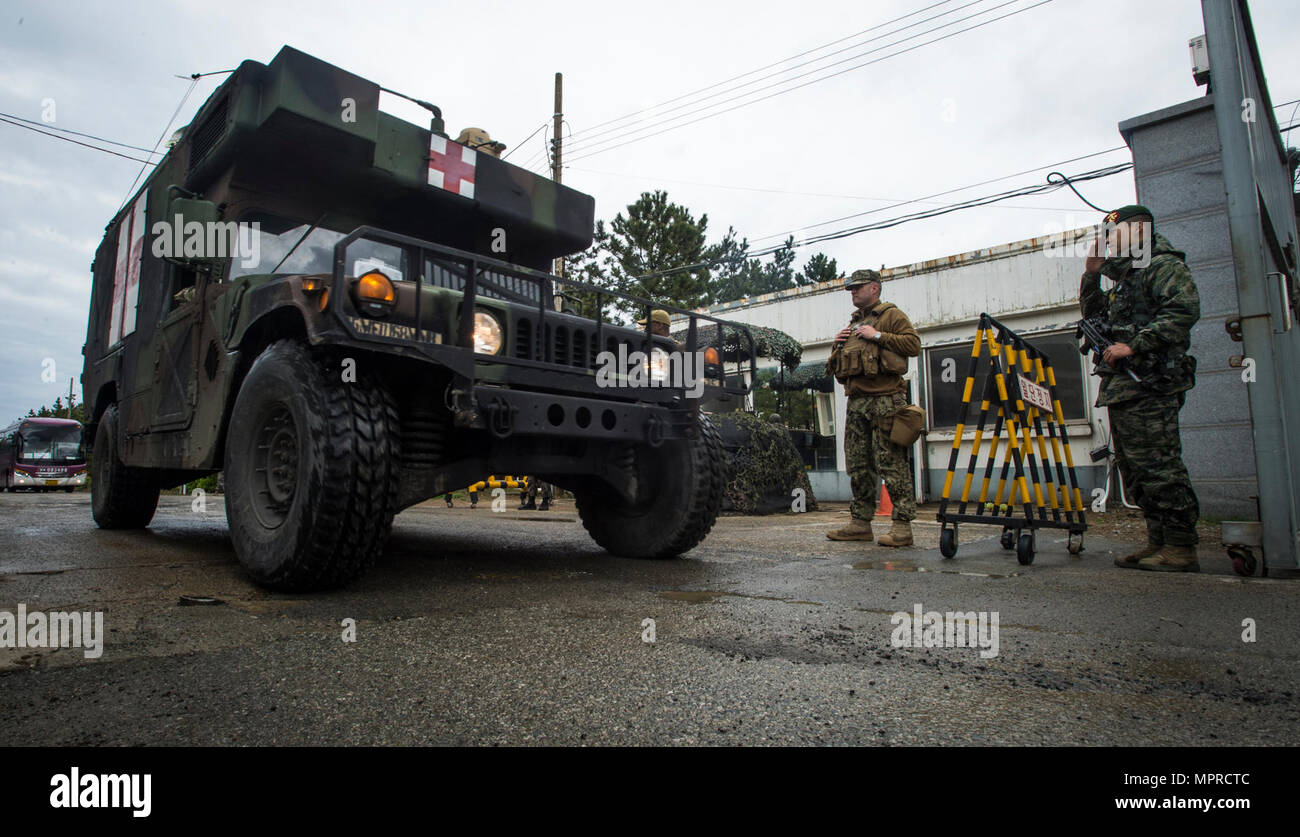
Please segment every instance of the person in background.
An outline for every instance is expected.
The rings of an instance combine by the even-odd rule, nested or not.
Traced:
[[[504,143],[492,140],[487,131],[476,127],[467,127],[456,137],[456,142],[466,146],[473,150],[480,151],[495,157],[500,157],[501,153],[507,147]]]

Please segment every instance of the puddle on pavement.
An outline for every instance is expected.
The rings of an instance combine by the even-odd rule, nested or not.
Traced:
[[[904,572],[954,574],[966,576],[994,578],[998,579],[1012,577],[1018,577],[1023,574],[1019,572],[999,574],[970,571],[935,569],[917,566],[914,562],[903,560],[895,560],[893,561],[862,561],[847,566],[852,569],[859,570],[878,570]]]
[[[723,597],[734,597],[770,601],[774,601],[804,605],[821,606],[825,603],[805,600],[789,600],[778,597],[722,591],[662,591],[657,595],[666,600],[683,602],[695,604],[713,602]]]

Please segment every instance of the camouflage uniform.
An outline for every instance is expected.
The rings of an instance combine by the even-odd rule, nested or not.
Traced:
[[[882,477],[893,504],[893,519],[910,522],[916,517],[912,470],[907,449],[890,441],[888,432],[882,428],[881,418],[893,415],[908,402],[902,392],[890,395],[853,397],[848,400],[845,429],[845,451],[847,471],[850,477],[853,499],[850,506],[851,517],[870,522],[877,506],[878,487]]]
[[[1150,543],[1192,547],[1199,541],[1195,527],[1199,514],[1198,502],[1181,456],[1178,416],[1187,392],[1194,386],[1195,359],[1188,354],[1191,329],[1200,317],[1199,296],[1182,252],[1175,250],[1167,239],[1156,233],[1149,266],[1137,269],[1131,257],[1106,259],[1101,271],[1117,282],[1109,292],[1101,291],[1099,274],[1083,274],[1080,290],[1081,311],[1085,317],[1102,316],[1112,324],[1111,339],[1129,345],[1135,353],[1129,362],[1142,381],[1141,385],[1098,359],[1096,373],[1102,378],[1096,406],[1108,406],[1117,464],[1127,493],[1144,512]]]
[[[845,427],[845,458],[853,495],[850,511],[853,519],[870,525],[876,507],[882,477],[893,503],[892,519],[906,528],[916,515],[912,473],[907,448],[890,442],[889,433],[893,417],[906,403],[907,385],[902,376],[908,368],[907,358],[919,355],[921,344],[919,336],[907,316],[893,304],[877,300],[872,306],[854,311],[849,327],[870,324],[881,333],[878,341],[867,340],[855,334],[833,348],[826,368],[844,387],[848,398]],[[845,284],[846,288],[881,280],[875,270],[856,271]],[[912,542],[909,528],[905,543]],[[839,539],[833,532],[829,537]]]

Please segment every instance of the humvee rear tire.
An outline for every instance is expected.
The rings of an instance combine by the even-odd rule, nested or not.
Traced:
[[[117,446],[118,432],[118,411],[116,405],[112,405],[101,415],[96,431],[93,447],[93,474],[91,484],[93,518],[100,527],[106,529],[123,529],[144,528],[150,523],[158,505],[160,489],[155,478],[145,469],[127,466],[122,463]]]
[[[343,382],[339,364],[294,341],[280,341],[267,348],[254,362],[240,388],[228,430],[225,457],[225,504],[231,538],[239,561],[255,582],[280,591],[308,591],[335,588],[356,579],[382,553],[394,517],[400,464],[399,423],[395,404],[385,389],[361,370],[355,382]]]
[[[700,543],[712,528],[720,511],[725,485],[725,457],[719,435],[710,421],[701,414],[697,438],[668,441],[656,449],[643,444],[634,447],[634,459],[638,474],[640,502],[628,504],[604,485],[590,484],[574,489],[575,501],[582,523],[596,543],[614,555],[635,558],[671,558],[688,551]]]

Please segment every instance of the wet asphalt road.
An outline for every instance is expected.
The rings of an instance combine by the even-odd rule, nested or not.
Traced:
[[[1082,557],[1068,556],[1062,536],[1044,535],[1035,563],[1024,568],[997,545],[997,530],[964,527],[956,561],[943,561],[937,550],[938,524],[918,524],[918,547],[902,550],[825,540],[824,532],[848,520],[844,511],[721,520],[705,543],[681,560],[650,562],[612,558],[590,542],[569,502],[548,513],[420,506],[399,515],[386,559],[349,590],[319,595],[270,594],[245,580],[230,548],[220,497],[209,497],[206,514],[195,514],[187,497],[166,496],[148,532],[101,532],[91,521],[88,494],[0,495],[0,610],[103,610],[107,640],[100,659],[86,660],[80,649],[0,649],[0,745],[551,744],[886,744],[1295,745],[1300,743],[1300,582],[1233,577],[1226,556],[1203,551],[1199,576],[1116,570],[1110,560],[1124,545],[1091,538]],[[974,648],[894,648],[890,615],[919,605],[926,611],[997,611],[1000,653],[984,660]],[[179,606],[181,595],[215,596],[222,605]],[[356,642],[343,643],[343,619],[356,619]],[[1257,642],[1241,641],[1245,618],[1255,619]],[[645,618],[655,619],[655,643],[642,640]]]

